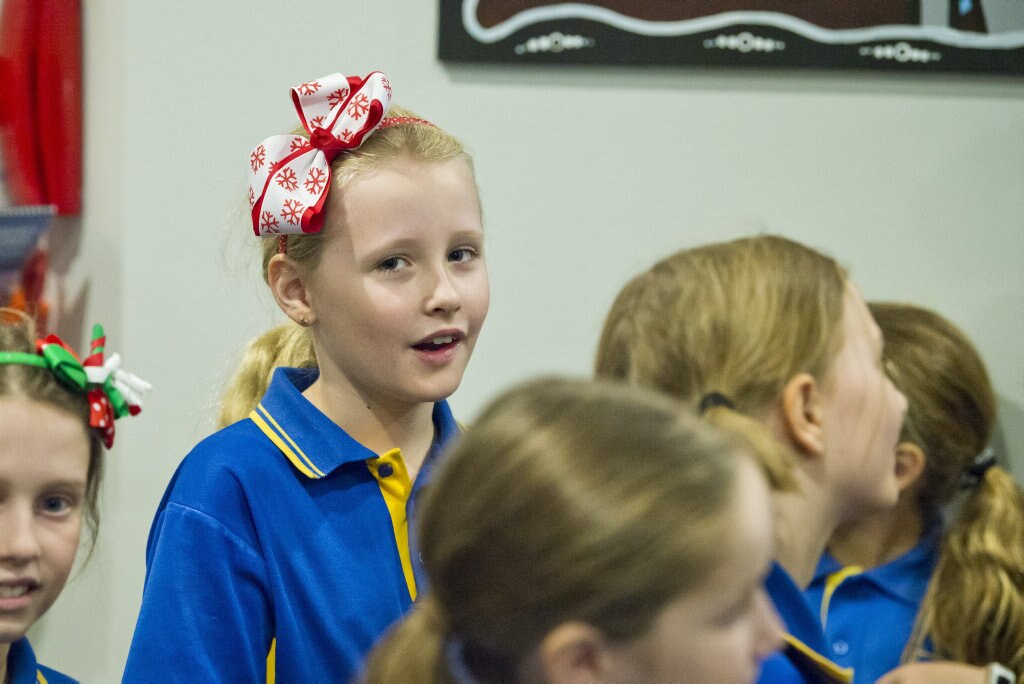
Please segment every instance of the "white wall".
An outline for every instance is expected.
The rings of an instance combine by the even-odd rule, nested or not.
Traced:
[[[183,454],[210,429],[218,391],[242,344],[276,319],[256,272],[256,250],[244,221],[228,225],[241,203],[247,153],[262,138],[293,126],[288,86],[335,70],[359,75],[378,68],[390,75],[398,100],[464,138],[477,156],[494,293],[490,318],[455,406],[468,419],[499,389],[540,372],[588,373],[603,314],[623,281],[672,249],[764,230],[787,234],[840,257],[870,298],[905,299],[936,308],[967,329],[987,361],[1000,395],[1005,442],[1020,460],[1024,450],[1024,81],[1005,78],[709,70],[452,67],[436,61],[436,2],[283,0],[85,0],[86,186],[82,231],[64,282],[70,300],[84,292],[83,323],[103,317],[113,349],[122,350],[127,366],[156,385],[141,417],[120,423],[105,485],[102,536],[94,558],[32,635],[43,661],[93,683],[120,677],[140,599],[147,531],[164,486]],[[637,125],[618,132],[607,125],[630,112]]]

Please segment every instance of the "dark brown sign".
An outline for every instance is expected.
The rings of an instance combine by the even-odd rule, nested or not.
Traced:
[[[554,0],[441,0],[439,57],[444,60],[470,62],[602,64],[746,65],[794,67],[992,72],[1024,75],[1024,0],[853,0],[849,2],[824,2],[820,0],[764,0],[755,3],[736,0],[612,0],[567,3]]]

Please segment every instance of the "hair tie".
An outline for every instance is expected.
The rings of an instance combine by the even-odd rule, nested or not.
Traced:
[[[382,72],[373,72],[363,79],[335,73],[316,80],[299,84],[291,89],[292,100],[302,126],[309,136],[281,135],[268,137],[250,153],[249,194],[253,231],[258,236],[320,232],[323,219],[323,210],[331,180],[330,162],[344,151],[355,149],[379,126],[390,104],[392,89],[387,77]]]
[[[735,404],[728,397],[721,393],[717,392],[709,392],[702,397],[698,405],[698,413],[702,415],[710,409],[719,406],[735,410]]]
[[[966,470],[962,480],[961,489],[967,489],[979,486],[984,479],[986,474],[989,469],[997,464],[996,454],[992,447],[987,447],[977,456],[973,462]]]
[[[28,365],[48,369],[64,385],[73,392],[86,394],[90,408],[89,425],[98,432],[105,446],[109,449],[114,443],[114,421],[126,415],[138,415],[142,407],[141,395],[151,389],[151,384],[120,368],[122,358],[115,352],[104,362],[105,336],[102,326],[98,324],[94,326],[89,356],[82,362],[58,336],[52,334],[36,342],[37,353],[17,352],[0,352],[0,364]]]

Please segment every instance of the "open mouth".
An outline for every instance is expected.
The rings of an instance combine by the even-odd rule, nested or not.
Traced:
[[[19,598],[29,592],[29,586],[0,586],[0,598]]]
[[[8,582],[0,583],[0,611],[15,611],[20,610],[31,604],[33,600],[32,595],[39,585],[34,581],[12,581]]]
[[[462,338],[458,335],[444,335],[430,338],[413,345],[413,348],[420,351],[431,352],[439,351],[450,348],[457,344]]]

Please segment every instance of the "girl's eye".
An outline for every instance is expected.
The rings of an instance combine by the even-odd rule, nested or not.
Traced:
[[[59,515],[68,512],[71,508],[73,503],[67,496],[48,496],[43,498],[40,503],[40,507],[43,513],[51,515]]]
[[[408,266],[408,261],[402,257],[397,256],[393,256],[385,259],[379,263],[378,268],[383,271],[397,271]]]
[[[449,253],[449,261],[456,262],[464,262],[469,261],[476,256],[476,251],[470,248],[460,248]]]

